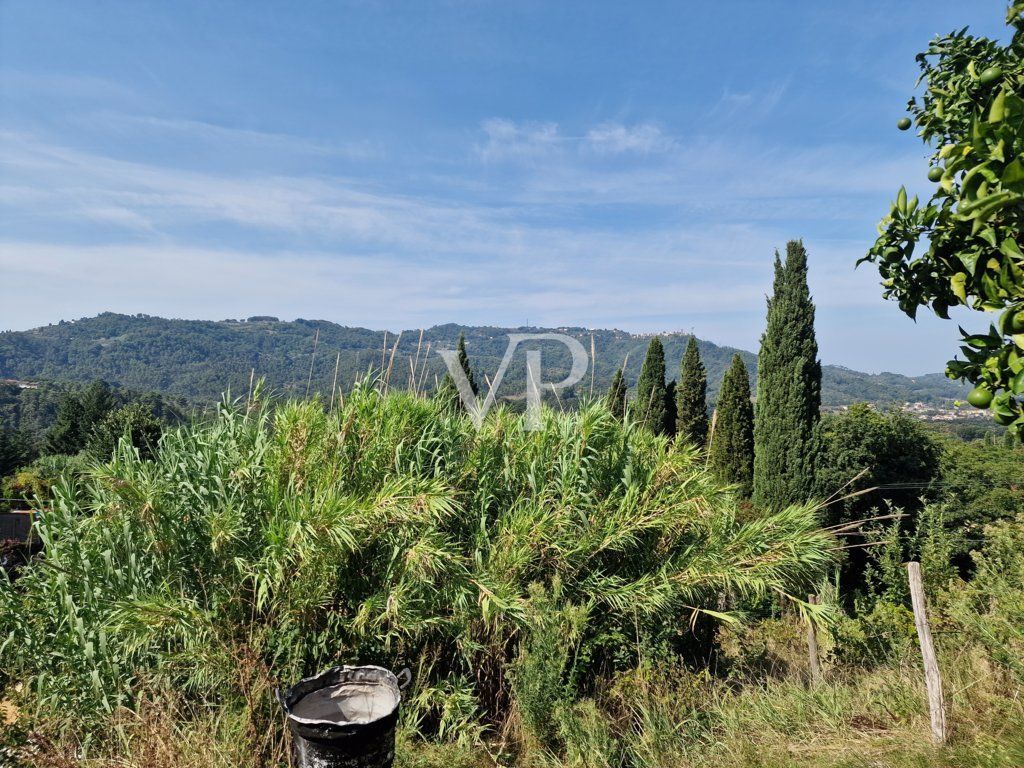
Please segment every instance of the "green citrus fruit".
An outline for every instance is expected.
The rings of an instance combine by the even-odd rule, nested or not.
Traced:
[[[900,119],[897,123],[897,127],[902,131],[908,130],[911,126],[911,121],[909,117],[905,117]]]
[[[984,85],[989,84],[1002,77],[1003,73],[1002,69],[997,66],[992,66],[983,71],[979,78],[979,82]]]
[[[996,413],[993,418],[999,424],[1003,426],[1008,426],[1016,421],[1017,417],[1015,414]]]
[[[993,392],[982,384],[972,389],[968,395],[967,399],[970,404],[977,408],[988,408],[992,401],[993,397]]]
[[[938,167],[932,167],[928,173],[928,179],[933,182],[937,182],[941,180],[944,172],[942,168]]]
[[[1015,335],[1020,334],[1024,334],[1024,310],[1021,310],[1014,315],[1010,320],[1009,325],[1011,333]]]

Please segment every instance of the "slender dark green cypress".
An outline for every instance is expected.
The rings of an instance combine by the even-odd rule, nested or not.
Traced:
[[[651,341],[637,382],[636,395],[631,405],[632,416],[635,421],[656,434],[666,434],[668,431],[666,427],[666,391],[664,349],[660,338],[656,336]]]
[[[622,368],[618,368],[613,379],[606,398],[607,406],[614,416],[620,420],[624,419],[626,406],[626,385],[623,374]]]
[[[754,415],[748,371],[740,355],[736,354],[724,376],[716,405],[714,427],[708,447],[709,467],[722,482],[736,485],[742,498],[749,498],[752,491],[754,471]]]
[[[454,409],[458,408],[464,410],[465,406],[462,402],[458,389],[450,373],[446,373],[439,385],[435,396],[440,400],[445,407]],[[461,333],[457,345],[457,359],[466,376],[474,396],[479,395],[479,388],[474,376],[467,353],[464,333]]]
[[[666,407],[665,423],[667,435],[676,436],[676,428],[678,415],[677,410],[677,381],[673,379],[667,383],[665,399]]]
[[[466,343],[464,333],[460,333],[460,337],[457,346],[457,353],[460,366],[464,371],[474,396],[479,395],[479,387],[476,381],[468,356],[466,349]]]
[[[691,336],[682,359],[680,383],[676,393],[676,432],[678,437],[699,446],[703,446],[707,438],[708,427],[707,404],[707,379],[706,370],[701,360],[697,343],[695,337]]]
[[[760,507],[776,509],[808,500],[813,490],[814,462],[814,431],[819,417],[821,393],[821,369],[814,329],[815,310],[807,282],[807,255],[801,240],[787,243],[786,260],[784,265],[776,252],[773,296],[768,301],[767,327],[762,339],[758,365],[758,378],[755,426],[754,502]]]

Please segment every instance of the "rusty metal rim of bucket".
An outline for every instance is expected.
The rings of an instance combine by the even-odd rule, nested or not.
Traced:
[[[347,682],[367,682],[358,678],[344,679],[348,673],[363,671],[378,673],[379,677],[374,682],[382,683],[394,689],[395,699],[393,707],[375,721],[383,720],[392,715],[400,705],[402,692],[408,687],[412,678],[411,669],[405,668],[396,675],[387,668],[374,665],[345,665],[331,668],[311,677],[305,678],[286,690],[277,689],[276,696],[290,721],[308,727],[331,727],[335,728],[354,725],[368,725],[357,723],[340,723],[334,720],[301,717],[292,712],[292,706],[309,694],[305,693],[291,701],[299,688],[310,687],[310,692],[319,689],[318,683],[329,677],[338,677],[335,685]]]

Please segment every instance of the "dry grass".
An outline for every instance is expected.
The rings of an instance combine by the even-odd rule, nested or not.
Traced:
[[[939,749],[931,743],[920,673],[911,659],[904,664],[856,673],[833,669],[823,683],[810,687],[801,676],[732,686],[699,673],[638,671],[621,677],[595,700],[579,702],[563,720],[564,751],[558,758],[539,747],[501,754],[509,746],[492,740],[476,747],[427,743],[408,730],[398,733],[398,768],[482,768],[501,765],[558,768],[683,768],[712,765],[728,768],[878,768],[911,766],[1010,768],[1024,765],[1024,706],[1016,680],[974,649],[946,649],[943,659],[952,736],[950,745]],[[47,729],[41,722],[12,765],[52,768],[282,768],[287,765],[287,741],[279,714],[271,707],[191,707],[172,694],[144,696],[135,711],[120,709],[88,744]],[[24,726],[28,713],[12,702],[6,710],[18,714]]]

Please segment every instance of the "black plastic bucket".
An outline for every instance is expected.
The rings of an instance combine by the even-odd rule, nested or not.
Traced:
[[[394,758],[395,732],[402,690],[412,677],[408,670],[403,670],[398,677],[385,668],[373,666],[342,666],[302,680],[287,690],[278,690],[277,696],[286,713],[288,726],[293,738],[293,756],[295,764],[303,768],[391,768]]]

